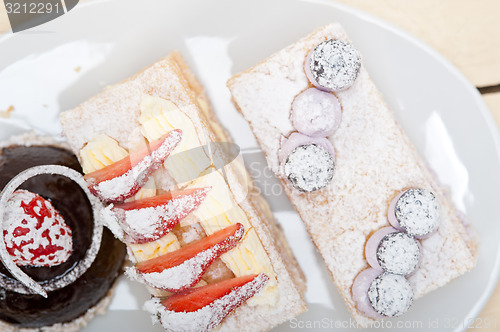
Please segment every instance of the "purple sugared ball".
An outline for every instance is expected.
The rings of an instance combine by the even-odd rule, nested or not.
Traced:
[[[284,164],[284,171],[286,176],[294,187],[300,191],[305,192],[310,192],[318,190],[328,185],[333,178],[334,168],[335,167],[333,155],[326,149],[316,144],[300,145],[290,153]]]
[[[308,78],[312,84],[321,89],[329,91],[339,91],[344,90],[352,86],[356,79],[359,73],[361,65],[361,57],[358,51],[349,43],[345,41],[331,39],[317,45],[309,54],[305,62],[305,71]]]
[[[376,254],[378,263],[384,271],[405,276],[414,272],[417,268],[419,264],[421,254],[419,242],[414,237],[402,232],[394,232],[396,233],[391,233],[383,237],[378,246]]]
[[[298,132],[293,132],[289,137],[285,139],[281,142],[281,146],[278,152],[278,156],[280,164],[284,164],[290,153],[294,150],[299,146],[313,144],[320,146],[327,150],[331,154],[333,158],[335,158],[335,154],[333,146],[327,138],[323,137],[311,137]]]
[[[291,119],[293,126],[301,133],[313,137],[324,137],[332,135],[336,131],[340,125],[341,119],[341,106],[336,96],[331,93],[319,90],[315,88],[309,88],[297,96],[293,102],[292,106]]]
[[[384,237],[391,233],[399,232],[398,230],[392,227],[388,226],[389,227],[384,227],[379,229],[370,236],[367,241],[365,245],[365,256],[369,265],[373,268],[379,271],[383,271],[383,270],[378,261],[377,256],[377,251],[381,241]]]
[[[373,307],[368,297],[368,291],[370,286],[375,279],[383,273],[383,272],[372,268],[368,268],[359,273],[355,279],[352,286],[352,295],[357,307],[365,316],[377,319],[384,317],[376,311]]]
[[[418,188],[411,188],[396,197],[390,206],[388,213],[388,218],[392,226],[409,234],[417,238],[425,238],[432,234],[438,229],[440,222],[440,205],[435,195],[429,190]]]
[[[391,317],[400,316],[408,310],[413,301],[413,290],[408,280],[404,277],[400,275],[389,273],[383,273],[374,279],[368,290],[368,298],[375,311],[384,316]]]

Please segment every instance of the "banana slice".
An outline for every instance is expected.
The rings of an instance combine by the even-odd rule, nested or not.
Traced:
[[[85,173],[87,173],[100,169],[124,158],[130,154],[115,140],[107,135],[98,135],[88,142],[80,152],[81,163]],[[141,261],[153,258],[171,251],[179,249],[180,245],[177,238],[174,234],[170,233],[157,240],[142,244],[133,244],[129,245],[136,261]],[[151,177],[144,187],[135,195],[136,199],[155,196],[157,192],[153,176]]]
[[[183,138],[172,153],[165,163],[165,167],[178,184],[183,183],[196,179],[205,169],[211,165],[210,155],[205,147],[200,144],[195,128],[190,118],[173,103],[164,99],[147,95],[144,95],[140,105],[141,112],[139,120],[142,126],[141,133],[150,141],[157,139],[169,131],[180,128],[183,132]]]
[[[101,169],[128,156],[129,153],[119,145],[117,141],[107,135],[101,134],[96,136],[83,147],[80,151],[80,155],[82,167],[85,174]]]

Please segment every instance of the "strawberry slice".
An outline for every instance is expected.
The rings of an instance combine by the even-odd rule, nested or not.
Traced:
[[[164,328],[168,330],[203,331],[207,331],[218,326],[223,319],[233,310],[238,307],[245,301],[260,291],[265,285],[269,279],[265,274],[261,273],[257,275],[250,275],[229,279],[218,283],[190,289],[180,293],[175,294],[165,300],[154,299],[146,303],[145,307],[150,311],[156,311]]]
[[[111,210],[126,234],[125,239],[130,243],[144,243],[154,241],[169,233],[180,221],[199,206],[205,198],[211,187],[194,188],[137,200],[130,202],[114,204]]]
[[[90,190],[93,194],[105,202],[109,203],[122,201],[135,195],[148,180],[150,175],[161,166],[169,155],[180,141],[182,137],[182,130],[173,130],[163,136],[159,139],[150,143],[148,146],[126,157],[121,160],[103,168],[85,175],[86,180]]]
[[[149,286],[166,290],[173,293],[182,291],[193,286],[201,280],[202,276],[211,263],[221,255],[235,247],[244,235],[244,228],[242,224],[237,223],[214,233],[211,235],[180,249],[152,259],[138,263],[135,267],[127,271],[128,275],[135,279],[145,283]]]
[[[20,266],[29,266],[46,267],[58,265],[65,262],[71,255],[73,247],[72,232],[59,212],[54,207],[51,202],[36,194],[25,190],[16,190],[8,202],[5,214],[3,231],[6,248],[15,263]]]

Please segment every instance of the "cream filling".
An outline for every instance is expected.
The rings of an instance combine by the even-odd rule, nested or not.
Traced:
[[[119,145],[117,141],[106,135],[102,134],[96,136],[83,147],[80,152],[80,158],[83,170],[85,174],[101,169],[124,158],[129,155],[128,151]],[[142,244],[129,244],[129,247],[136,261],[138,262],[154,258],[175,250],[180,249],[180,244],[176,236],[172,233],[168,233],[160,239],[150,242]],[[156,195],[156,188],[154,179],[152,176],[146,184],[135,196],[136,199],[142,198],[151,197]]]
[[[200,222],[208,236],[223,228],[239,222],[245,226],[245,236],[237,247],[222,255],[221,258],[231,271],[237,276],[263,272],[268,276],[270,280],[259,294],[249,299],[247,303],[251,305],[276,305],[278,298],[277,278],[268,256],[248,218],[238,204],[220,170],[214,168],[206,147],[201,148],[202,142],[197,133],[192,120],[173,103],[161,98],[144,95],[140,105],[141,113],[139,120],[142,126],[141,132],[150,141],[157,139],[169,131],[175,129],[181,129],[184,137],[167,161],[164,165],[169,173],[178,184],[189,182],[188,187],[203,187],[208,186],[212,188],[203,202],[192,214],[197,218],[189,218]]]
[[[177,128],[183,130],[183,138],[171,154],[164,164],[168,172],[173,176],[177,183],[184,183],[192,180],[199,176],[201,168],[202,171],[211,165],[210,155],[206,146],[202,146],[197,137],[195,129],[192,122],[176,105],[169,101],[156,97],[152,97],[144,94],[140,105],[141,113],[139,119],[142,127],[141,132],[150,142],[159,138],[167,132]]]

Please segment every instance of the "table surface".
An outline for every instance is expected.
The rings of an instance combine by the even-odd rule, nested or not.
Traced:
[[[443,55],[461,71],[478,88],[491,111],[498,125],[500,124],[500,0],[494,0],[397,0],[336,0],[339,2],[363,10],[381,18],[407,31],[431,46]],[[496,320],[500,325],[500,283],[488,303],[483,310],[479,318],[485,320]],[[0,33],[10,31],[10,27],[4,6],[0,4]],[[497,328],[482,328],[484,332],[497,331]]]

